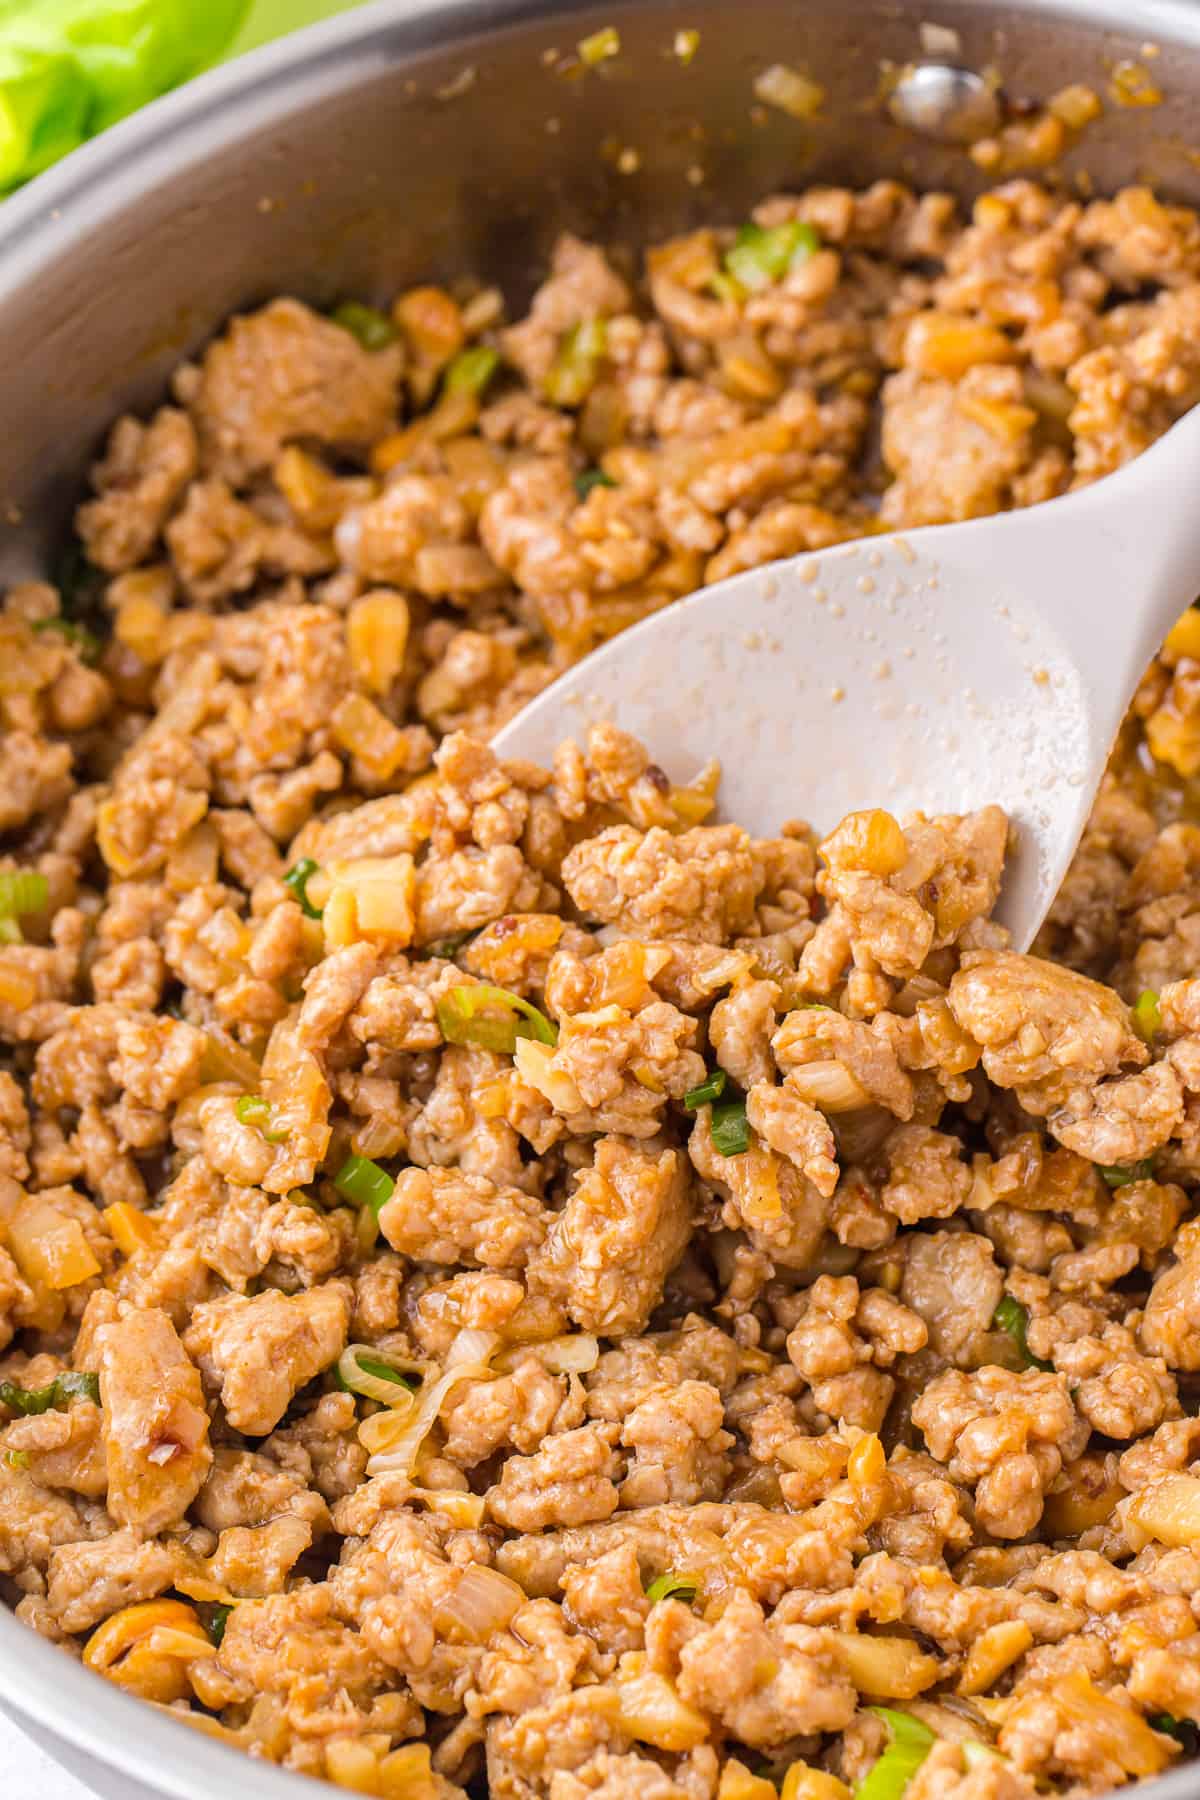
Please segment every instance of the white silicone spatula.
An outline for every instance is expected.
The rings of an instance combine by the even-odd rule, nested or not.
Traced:
[[[862,540],[739,574],[662,610],[590,655],[531,702],[494,740],[501,754],[545,760],[560,740],[605,717],[640,737],[672,779],[686,780],[713,755],[722,764],[721,814],[764,836],[796,816],[828,829],[847,811],[878,805],[897,813],[963,811],[994,801],[1006,809],[1017,830],[998,911],[1018,947],[1027,947],[1052,902],[1082,832],[1118,726],[1143,671],[1169,627],[1200,591],[1200,414],[1198,407],[1145,454],[1105,480],[1064,498],[994,518]]]

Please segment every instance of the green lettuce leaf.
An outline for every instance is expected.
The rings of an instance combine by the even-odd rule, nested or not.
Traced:
[[[29,179],[91,136],[217,61],[245,20],[250,0],[0,0],[0,190]]]

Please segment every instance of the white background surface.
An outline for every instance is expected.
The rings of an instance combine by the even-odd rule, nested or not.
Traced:
[[[56,1764],[17,1727],[0,1714],[0,1788],[6,1793],[26,1796],[28,1800],[95,1800],[94,1794]]]

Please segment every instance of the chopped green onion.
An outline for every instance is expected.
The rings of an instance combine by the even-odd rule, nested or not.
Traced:
[[[486,345],[474,345],[455,356],[446,369],[443,381],[444,393],[482,394],[499,364],[499,353]]]
[[[448,1043],[466,1044],[504,1054],[514,1053],[517,1038],[531,1038],[553,1047],[557,1041],[557,1027],[529,1001],[500,987],[478,984],[452,988],[436,1005],[436,1013],[443,1036]],[[502,1016],[488,1015],[484,1008],[500,1008]]]
[[[396,329],[386,314],[375,308],[357,301],[350,300],[339,305],[331,315],[333,321],[353,336],[363,349],[370,351],[381,350],[395,341],[397,334]]]
[[[236,1117],[240,1123],[256,1128],[268,1144],[277,1144],[285,1141],[288,1133],[270,1128],[272,1109],[266,1099],[256,1095],[244,1094],[238,1097],[235,1107]]]
[[[749,222],[740,228],[734,243],[724,258],[725,269],[745,290],[756,291],[767,287],[804,262],[820,248],[820,239],[815,229],[804,221],[793,220],[768,229]]]
[[[1128,1166],[1115,1165],[1111,1166],[1098,1165],[1100,1173],[1109,1187],[1114,1190],[1138,1181],[1150,1179],[1153,1175],[1154,1163],[1153,1158],[1148,1158]]]
[[[9,1467],[19,1470],[27,1470],[30,1465],[30,1457],[28,1452],[21,1450],[6,1451],[5,1461]]]
[[[738,281],[726,270],[718,270],[709,278],[708,285],[710,289],[719,299],[739,304],[746,299],[746,291]]]
[[[1053,1364],[1034,1355],[1027,1347],[1028,1312],[1024,1305],[1010,1295],[1005,1295],[996,1307],[992,1322],[993,1328],[1005,1331],[1012,1339],[1025,1366],[1048,1371],[1053,1370]]]
[[[687,1092],[683,1099],[683,1107],[690,1112],[695,1112],[702,1106],[717,1101],[723,1093],[727,1083],[727,1075],[725,1069],[717,1068],[709,1074],[703,1082]]]
[[[710,1132],[713,1147],[724,1156],[743,1154],[749,1148],[750,1132],[744,1100],[734,1100],[712,1106]]]
[[[620,53],[621,43],[619,32],[615,27],[609,26],[601,29],[577,43],[578,54],[585,65],[594,67],[606,60],[616,56]]]
[[[1158,993],[1151,989],[1143,989],[1139,995],[1132,1009],[1133,1025],[1138,1034],[1144,1041],[1149,1042],[1159,1033],[1162,1027],[1161,1013]]]
[[[351,1153],[334,1178],[334,1186],[344,1197],[361,1206],[368,1206],[377,1217],[394,1191],[395,1182],[380,1165],[371,1160]]]
[[[72,1399],[81,1398],[99,1405],[100,1397],[99,1377],[95,1373],[68,1371],[57,1376],[42,1388],[28,1389],[8,1381],[0,1381],[0,1403],[11,1411],[24,1416],[40,1415],[50,1410],[67,1406]]]
[[[91,664],[98,660],[103,646],[99,637],[86,626],[57,615],[33,622],[33,630],[38,633],[52,632],[62,637],[68,645],[74,648],[82,661]]]
[[[206,1629],[209,1638],[213,1645],[219,1648],[223,1640],[228,1620],[233,1608],[231,1604],[216,1604],[213,1608]]]
[[[544,383],[547,396],[556,405],[567,407],[579,406],[586,399],[596,380],[599,363],[605,352],[607,337],[606,321],[601,317],[594,317],[579,323],[565,334]]]
[[[290,888],[298,901],[305,916],[315,919],[322,918],[322,909],[317,908],[309,901],[307,893],[307,883],[318,870],[319,866],[313,858],[303,858],[287,871],[283,878],[284,885]]]
[[[1148,1722],[1153,1729],[1170,1736],[1180,1743],[1189,1756],[1194,1756],[1200,1748],[1200,1728],[1190,1719],[1179,1720],[1168,1713],[1149,1715]]]
[[[690,1603],[695,1598],[701,1578],[697,1575],[685,1572],[667,1571],[651,1582],[646,1590],[646,1596],[653,1604],[669,1598],[676,1598]]]
[[[97,621],[104,617],[103,598],[107,577],[91,563],[78,543],[73,543],[66,551],[59,562],[53,584],[59,593],[62,613],[73,620],[91,619]]]
[[[371,1354],[360,1345],[351,1345],[340,1355],[335,1371],[336,1384],[344,1391],[359,1395],[385,1405],[394,1406],[401,1400],[397,1388],[412,1393],[412,1384],[381,1355]]]
[[[44,874],[28,870],[0,871],[0,942],[21,943],[22,937],[18,921],[21,915],[39,912],[47,905],[49,897],[49,882]]]
[[[602,469],[597,467],[586,470],[575,477],[574,482],[575,491],[581,501],[585,500],[596,487],[616,488],[617,482]]]
[[[884,1707],[870,1707],[872,1711],[886,1723],[890,1733],[890,1742],[854,1791],[854,1800],[900,1800],[909,1782],[925,1759],[936,1740],[930,1728],[910,1714]]]

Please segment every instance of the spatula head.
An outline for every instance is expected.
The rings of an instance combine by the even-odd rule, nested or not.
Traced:
[[[495,747],[503,754],[546,761],[563,737],[580,738],[592,723],[608,719],[640,738],[672,779],[685,781],[711,756],[721,761],[720,813],[759,835],[773,834],[785,820],[803,818],[825,831],[849,811],[879,805],[898,815],[966,811],[994,801],[1008,812],[1015,836],[998,912],[1020,948],[1027,945],[1050,906],[1086,821],[1096,769],[1108,746],[1096,741],[1079,670],[1043,619],[1005,585],[980,592],[980,571],[988,568],[986,533],[1013,525],[991,521],[847,543],[819,554],[748,571],[673,604],[607,644],[549,687],[498,734]]]

